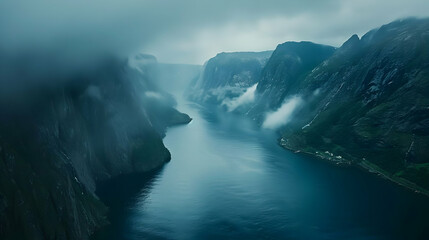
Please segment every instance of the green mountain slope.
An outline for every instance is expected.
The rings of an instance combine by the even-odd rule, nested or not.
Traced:
[[[282,129],[282,144],[288,148],[314,153],[327,151],[337,157],[345,158],[377,170],[387,176],[410,186],[417,184],[420,189],[429,189],[429,19],[407,19],[388,24],[367,33],[360,39],[355,35],[350,38],[332,57],[317,67],[299,83],[296,90],[288,94],[301,95],[305,102],[301,109],[296,114],[296,124]]]

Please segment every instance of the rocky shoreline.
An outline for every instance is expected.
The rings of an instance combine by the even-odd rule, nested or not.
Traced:
[[[335,155],[328,151],[307,151],[300,149],[293,148],[287,144],[287,141],[281,138],[279,142],[280,146],[285,149],[293,152],[297,154],[304,154],[312,156],[321,159],[338,166],[349,167],[357,167],[367,172],[375,174],[380,177],[391,181],[399,185],[415,192],[415,193],[422,194],[429,197],[429,191],[405,179],[391,175],[376,165],[372,163],[365,159],[360,160],[354,159],[349,159],[339,155]]]

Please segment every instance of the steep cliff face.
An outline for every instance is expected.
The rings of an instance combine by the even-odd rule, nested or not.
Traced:
[[[205,71],[196,87],[200,97],[211,99],[215,96],[215,103],[224,103],[229,94],[214,94],[220,86],[255,86],[255,89],[237,91],[230,95],[235,102],[250,99],[246,107],[237,111],[248,115],[265,127],[277,129],[282,135],[280,142],[286,148],[303,151],[339,162],[354,162],[383,174],[387,177],[415,189],[429,193],[429,24],[429,19],[405,19],[388,24],[367,33],[360,40],[357,34],[353,36],[338,49],[332,47],[306,42],[289,42],[279,45],[261,71],[259,78],[231,78],[230,71],[223,70],[242,69],[240,60],[219,61],[215,58],[208,62]]]
[[[256,92],[258,101],[254,106],[250,114],[252,115],[256,115],[264,111],[271,110],[279,107],[287,96],[295,92],[299,83],[304,79],[309,72],[322,62],[328,58],[334,53],[335,49],[334,47],[307,42],[287,42],[277,46],[267,64],[264,68],[261,75]]]
[[[254,85],[258,82],[261,72],[272,52],[270,51],[263,52],[247,52],[225,53],[221,53],[208,61],[205,65],[200,76],[190,87],[188,95],[191,99],[207,103],[220,104],[226,99],[233,99],[243,94],[246,90],[248,88]]]
[[[408,185],[416,184],[423,189],[429,190],[429,19],[407,19],[388,24],[367,33],[360,39],[355,35],[350,38],[332,57],[317,67],[296,86],[294,91],[285,91],[286,96],[297,95],[303,99],[303,105],[295,113],[294,123],[283,129],[282,144],[288,148],[304,150],[311,153],[328,151],[331,158],[348,158],[379,171]]]
[[[15,99],[9,100],[20,104],[11,105],[2,98],[0,111],[0,239],[88,239],[91,233],[106,222],[105,215],[106,209],[95,194],[96,183],[121,174],[149,171],[170,160],[170,154],[163,144],[161,137],[167,125],[190,122],[189,117],[172,108],[165,95],[154,86],[150,73],[131,67],[125,62],[110,59],[100,66],[78,74],[67,75],[67,79],[60,83],[32,89],[24,100]]]
[[[274,52],[250,53],[222,53],[211,59],[207,63],[199,79],[192,86],[190,95],[193,100],[224,105],[230,110],[245,113],[259,119],[263,117],[264,113],[279,107],[289,93],[296,91],[297,84],[304,79],[307,74],[315,67],[333,54],[336,48],[309,42],[286,42],[278,46]]]

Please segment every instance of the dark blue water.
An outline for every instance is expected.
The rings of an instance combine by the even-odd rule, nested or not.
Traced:
[[[209,111],[197,105],[185,102],[179,106],[180,110],[192,116],[194,120],[188,125],[169,129],[164,140],[172,155],[172,161],[159,171],[149,174],[126,177],[109,182],[100,187],[99,195],[112,208],[110,216],[112,224],[98,234],[98,239],[125,239],[129,240],[146,239],[429,239],[429,198],[415,193],[376,176],[355,168],[338,167],[326,162],[307,156],[292,153],[279,147],[273,134],[259,130],[252,122],[240,117],[229,114]]]

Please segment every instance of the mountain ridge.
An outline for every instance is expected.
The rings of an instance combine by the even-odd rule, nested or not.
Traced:
[[[115,59],[86,72],[70,75],[68,80],[34,89],[32,93],[19,100],[21,104],[19,108],[2,101],[0,105],[0,181],[0,238],[5,239],[88,239],[93,232],[108,223],[106,216],[107,209],[95,193],[97,183],[121,175],[138,172],[146,172],[161,167],[171,159],[170,153],[161,140],[166,127],[171,124],[188,123],[191,119],[187,115],[177,112],[168,102],[158,105],[147,92],[156,93],[157,98],[168,98],[153,85],[150,72],[139,71],[129,66],[127,61]],[[153,112],[149,106],[165,109],[165,113]]]
[[[369,31],[360,38],[355,33],[339,48],[315,44],[319,51],[309,51],[310,47],[306,46],[308,56],[317,59],[305,67],[300,67],[303,53],[298,54],[285,46],[314,44],[306,42],[280,43],[264,67],[258,80],[253,102],[239,112],[247,115],[262,125],[267,117],[280,111],[285,111],[289,106],[294,108],[275,116],[283,119],[270,118],[279,122],[277,129],[280,145],[293,151],[306,152],[338,163],[357,164],[376,172],[401,184],[425,193],[429,190],[429,151],[429,103],[429,19],[408,18],[395,21]]]

